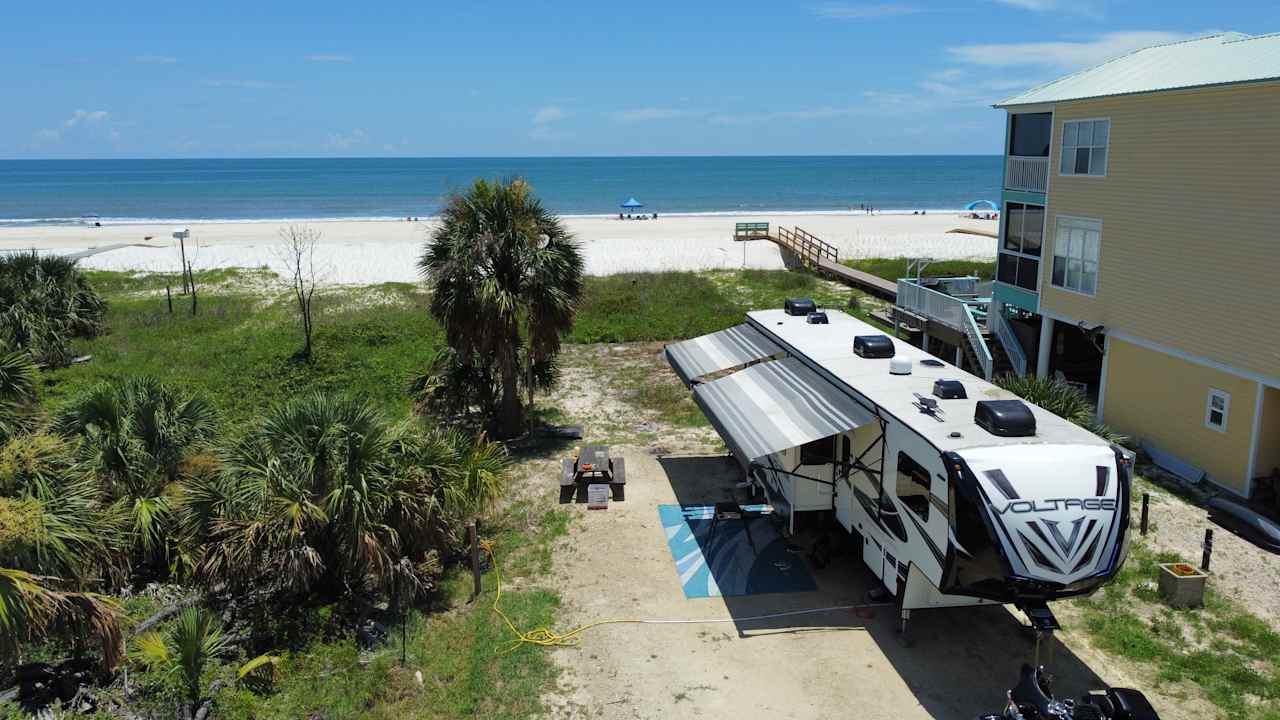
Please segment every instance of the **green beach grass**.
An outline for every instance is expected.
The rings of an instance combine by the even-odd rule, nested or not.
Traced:
[[[93,272],[88,277],[108,300],[107,334],[75,346],[92,360],[43,374],[42,400],[53,411],[98,382],[146,374],[201,394],[215,404],[225,423],[247,422],[276,402],[315,390],[348,392],[370,398],[391,415],[410,411],[408,383],[443,342],[442,331],[428,313],[429,295],[418,285],[395,283],[355,288],[328,288],[316,294],[315,356],[308,362],[292,358],[301,345],[301,333],[291,295],[260,270],[220,270],[197,274],[198,309],[192,317],[188,297],[174,294],[173,313],[169,313],[164,286],[179,287],[172,276]],[[844,307],[854,292],[804,273],[751,271],[677,272],[590,277],[569,343],[668,341],[696,336],[737,324],[749,309],[780,306],[785,297],[807,296],[826,306]]]

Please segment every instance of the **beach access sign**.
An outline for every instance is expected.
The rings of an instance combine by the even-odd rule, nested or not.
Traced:
[[[587,488],[587,505],[588,509],[607,509],[609,501],[610,487],[608,484],[589,484]]]

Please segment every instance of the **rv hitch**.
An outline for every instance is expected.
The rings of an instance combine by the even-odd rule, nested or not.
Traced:
[[[1047,640],[1048,648],[1048,658],[1052,661],[1053,645],[1053,632],[1062,628],[1045,601],[1029,601],[1016,604],[1017,608],[1027,617],[1029,624],[1026,628],[1033,633],[1035,640],[1035,648],[1034,667],[1040,667],[1040,655],[1042,640]]]

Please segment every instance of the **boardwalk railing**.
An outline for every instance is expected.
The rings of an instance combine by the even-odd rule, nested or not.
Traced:
[[[1046,191],[1048,178],[1048,157],[1008,156],[1006,165],[1005,184],[1006,189],[1044,193]]]
[[[961,299],[926,288],[909,279],[898,279],[896,305],[915,314],[940,323],[965,335],[986,379],[991,379],[994,363],[993,357],[969,308],[968,304]]]
[[[989,324],[1001,344],[1004,348],[1017,375],[1021,377],[1027,375],[1028,361],[1026,354],[1011,325],[1003,312],[992,312],[989,317]]]
[[[819,265],[820,258],[833,262],[838,262],[838,250],[832,245],[798,227],[791,229],[780,227],[776,229],[779,243],[798,255],[806,265],[815,266]]]

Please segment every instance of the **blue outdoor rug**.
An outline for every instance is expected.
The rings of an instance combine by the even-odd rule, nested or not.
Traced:
[[[752,595],[763,593],[803,592],[816,590],[816,584],[802,557],[787,551],[785,542],[767,517],[750,518],[751,532],[758,553],[752,550],[740,519],[721,520],[712,537],[713,506],[659,505],[658,511],[686,598]]]

